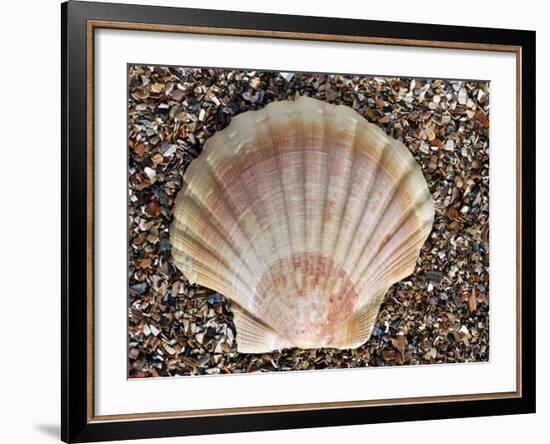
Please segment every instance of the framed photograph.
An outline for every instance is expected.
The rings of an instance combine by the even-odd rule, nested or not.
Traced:
[[[64,442],[81,442],[535,412],[535,32],[524,31],[68,1],[62,5],[62,434]]]

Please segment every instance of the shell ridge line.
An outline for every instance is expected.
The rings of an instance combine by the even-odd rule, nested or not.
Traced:
[[[370,299],[368,303],[355,312],[347,319],[344,322],[343,328],[339,331],[339,335],[336,339],[335,337],[333,346],[336,348],[353,348],[362,344],[368,340],[378,312],[377,296],[376,295]],[[372,309],[375,307],[374,316],[372,316]]]
[[[269,108],[270,110],[273,108],[268,105],[264,109],[254,112],[255,119],[255,123],[268,122],[270,123],[270,117],[262,116],[266,113],[265,109]],[[274,282],[273,272],[270,268],[266,262],[264,267],[264,271],[261,275],[266,277],[270,282]],[[294,110],[288,109],[288,107],[281,103],[275,113],[278,111],[281,114],[294,114]],[[251,133],[252,137],[258,136],[258,128],[261,128],[261,125],[252,125]],[[273,233],[269,230],[272,240],[272,245],[275,245],[273,239]],[[284,187],[281,188],[283,196],[286,196],[285,192]],[[254,311],[254,307],[250,306],[246,309]],[[263,300],[259,302],[256,298],[257,303],[264,302],[262,303],[268,302]],[[281,313],[282,307],[276,307]],[[256,284],[256,293],[258,290],[257,286],[259,281],[259,279]],[[245,119],[244,116],[241,120],[241,125]],[[277,320],[280,316],[272,316]],[[270,275],[268,276],[265,275],[266,271]],[[282,169],[278,168],[279,173]],[[285,198],[285,204],[286,202],[286,197]]]
[[[212,161],[207,158],[206,160],[208,167],[209,173],[213,179],[220,193],[223,197],[224,205],[229,213],[236,223],[238,230],[243,234],[242,238],[244,238],[248,246],[253,253],[258,264],[263,264],[265,269],[264,260],[258,252],[254,243],[250,241],[247,235],[247,232],[239,218],[232,207],[234,203],[233,199],[229,196],[227,188],[221,181],[221,178],[216,173]],[[227,234],[227,238],[233,239],[229,233],[226,227],[229,224],[223,224],[211,211],[210,214],[220,225]],[[252,269],[246,260],[243,257],[243,262],[252,275],[252,278],[254,275]],[[242,176],[238,176],[237,181],[245,188],[242,180]],[[231,205],[226,205],[225,202],[231,202]],[[239,255],[242,256],[239,251]]]
[[[239,306],[235,311],[241,310],[241,316],[240,323],[245,325],[245,329],[237,332],[237,337],[244,337],[250,343],[258,345],[264,345],[262,339],[252,333],[252,331],[262,329],[266,331],[271,331],[289,344],[293,343],[284,335],[275,330],[268,324],[243,308]]]
[[[179,194],[177,203],[179,211],[176,213],[181,214],[183,208],[194,208],[196,213],[202,215],[201,219],[209,222],[201,228],[208,227],[215,234],[219,237],[219,238],[232,253],[236,257],[240,257],[240,252],[234,249],[232,243],[228,241],[228,236],[225,230],[215,214],[210,211],[193,190],[191,187],[187,187],[183,194]],[[197,244],[207,248],[209,252],[213,253],[213,250],[209,242],[205,242],[203,238],[197,233],[197,229],[192,229],[184,224],[178,224],[175,219],[171,228],[172,237],[179,238],[188,238],[192,240]],[[226,261],[221,261],[221,256],[219,261],[228,269],[233,270]],[[219,253],[214,256],[220,256]],[[250,269],[247,270],[251,273]]]
[[[205,226],[209,227],[213,233],[217,234],[224,243],[226,248],[228,248],[235,257],[242,257],[242,250],[236,248],[233,241],[232,243],[233,238],[228,232],[226,227],[227,225],[222,223],[217,215],[207,207],[207,206],[197,194],[191,186],[190,186],[185,189],[185,194],[188,200],[202,216],[202,221],[207,221]],[[209,163],[206,163],[207,168],[203,168],[209,178],[213,179],[213,183],[216,187],[216,189],[212,190],[212,195],[217,194],[223,195],[223,187],[218,183]],[[233,211],[230,206],[224,201],[223,202],[224,207],[237,223],[238,222]],[[251,277],[255,276],[253,271],[245,262],[245,266]],[[200,227],[204,229],[203,225]]]
[[[382,270],[381,274],[376,274],[374,271],[365,276],[364,280],[360,285],[362,289],[369,288],[383,288],[387,289],[397,282],[403,279],[412,273],[416,266],[414,260],[418,255],[418,248],[415,247],[416,241],[410,234],[404,242],[408,243],[412,241],[413,245],[407,245],[407,247],[389,256],[385,263],[389,261],[395,262],[395,266],[386,270]],[[399,279],[394,279],[398,270],[401,270]],[[376,270],[380,270],[379,266]]]
[[[418,233],[410,233],[402,242],[403,245],[407,245],[408,247],[403,250],[396,250],[385,256],[376,268],[371,272],[369,274],[368,278],[363,285],[364,288],[370,285],[374,285],[393,275],[395,267],[386,269],[383,274],[377,274],[379,270],[383,268],[389,262],[402,262],[403,258],[409,255],[416,257],[418,253],[425,241],[417,248],[415,247],[416,241],[411,247],[407,244],[412,241]],[[419,232],[423,232],[432,226],[431,221],[426,221],[420,228]],[[405,275],[400,280],[411,274],[416,266],[415,261],[411,266],[412,270]],[[429,236],[429,232],[422,236],[428,238]]]
[[[184,238],[189,240],[193,245],[199,245],[204,253],[209,256],[213,263],[220,263],[224,269],[228,271],[232,275],[234,280],[242,284],[244,288],[251,290],[250,286],[246,282],[239,273],[236,273],[227,262],[227,259],[221,258],[217,251],[213,250],[209,243],[208,245],[200,239],[197,234],[191,231],[185,231],[178,226],[174,226],[175,234],[175,239]],[[200,261],[195,258],[193,262],[195,271],[199,277],[201,273],[201,269],[196,269],[200,267],[205,268],[209,268],[214,276],[219,275],[219,272],[215,271],[215,269],[206,265],[203,261]],[[175,262],[179,262],[177,258]],[[231,282],[230,286],[233,286]]]
[[[267,225],[265,232],[269,233],[272,247],[271,250],[275,255],[280,254],[275,246],[278,238],[284,243],[284,233],[287,233],[287,242],[290,246],[290,241],[288,237],[288,230],[282,230],[275,226],[276,233],[271,225]],[[260,204],[267,215],[272,215],[272,220],[277,213],[273,200],[267,199],[262,196],[261,190],[257,189]],[[267,266],[257,281],[254,295],[260,294],[262,289],[259,286],[264,276],[275,288],[275,278],[271,267]],[[253,303],[257,305],[254,310],[250,305],[251,313],[260,309],[260,306],[265,304],[269,301],[263,300],[258,300],[255,297]],[[273,146],[273,139],[270,137],[270,144],[271,158],[276,162],[275,150]],[[256,126],[256,133],[265,138],[270,130],[265,130],[260,134],[259,130],[260,126]],[[266,122],[266,126],[270,125],[268,117],[261,121]],[[258,177],[255,172],[251,168],[251,175],[256,178]],[[281,313],[283,307],[277,306],[277,313]],[[283,196],[283,191],[281,185],[278,193]],[[276,256],[273,260],[270,255],[269,258],[272,261],[277,259]],[[267,105],[262,111],[269,107],[271,105]],[[277,326],[271,326],[273,330]],[[261,183],[261,178],[257,181]],[[278,315],[273,318],[278,319]],[[281,184],[279,179],[279,185]]]
[[[297,174],[300,176],[296,182],[297,186],[302,186],[301,193],[286,193],[286,197],[291,196],[300,195],[299,200],[291,199],[288,204],[298,209],[294,219],[296,221],[295,226],[293,238],[293,253],[296,254],[305,251],[306,247],[305,241],[306,237],[300,235],[305,233],[306,216],[305,211],[306,206],[305,201],[305,188],[304,147],[300,144],[300,140],[303,127],[303,123],[301,119],[301,111],[298,109],[287,109],[286,113],[290,123],[296,123],[294,130],[296,135],[295,139],[300,147],[299,152],[300,161],[299,165],[296,169]],[[303,256],[300,261],[303,266]],[[289,154],[295,153],[292,149]]]
[[[319,217],[320,221],[314,221],[308,216],[315,214],[316,210],[318,215],[323,213],[316,204],[314,196],[318,190],[312,184],[308,188],[307,178],[307,162],[308,160],[306,156],[307,150],[303,149],[302,153],[303,173],[303,180],[305,212],[305,221],[303,229],[305,244],[304,254],[302,256],[302,270],[308,270],[315,275],[319,262],[321,249],[319,245],[316,252],[313,243],[308,242],[308,238],[312,235],[314,226],[317,230],[317,225],[322,226],[322,217]],[[302,96],[296,100],[297,104],[301,106],[299,114],[302,120],[302,125],[307,126],[303,123],[304,115],[308,113],[314,113],[317,117],[324,121],[325,114],[324,109],[324,103],[315,101],[306,96]],[[313,144],[314,138],[312,138],[311,152],[315,152],[324,153],[319,143]],[[306,290],[310,283],[313,289],[318,283],[318,279],[311,281],[309,276],[305,276]],[[308,125],[311,125],[313,131],[318,130],[314,122],[308,121]],[[312,200],[308,202],[308,189],[311,196]],[[326,166],[326,159],[320,162]],[[308,255],[312,255],[312,260],[308,259]],[[321,138],[322,143],[325,143],[324,138]],[[322,125],[324,134],[325,130],[324,125]],[[305,140],[303,143],[305,148]]]
[[[199,262],[199,266],[195,267],[192,275],[192,279],[185,277],[192,282],[198,283],[199,281],[204,283],[206,281],[200,276],[204,272],[208,273],[210,280],[209,282],[215,286],[224,289],[228,294],[231,287],[231,284],[227,281],[227,277],[222,275],[217,271],[211,267],[203,263]],[[201,271],[197,271],[198,268]]]
[[[363,192],[362,205],[360,209],[360,216],[356,218],[353,230],[353,235],[349,237],[348,243],[344,251],[350,252],[343,263],[343,266],[352,276],[354,269],[348,267],[348,263],[352,254],[350,251],[350,247],[356,235],[366,216],[366,212],[369,207],[372,191],[381,172],[382,164],[385,159],[385,145],[380,151],[374,163],[375,164],[374,175],[367,183],[367,188]],[[367,126],[365,126],[364,131],[367,132],[371,131],[375,126],[367,122]]]
[[[376,219],[377,223],[370,229],[368,237],[365,241],[357,259],[352,263],[354,264],[350,272],[350,274],[354,275],[361,261],[361,260],[368,251],[372,241],[381,226],[381,223],[388,209],[394,201],[398,191],[403,183],[414,171],[408,164],[405,171],[405,172],[393,186],[388,198],[384,202],[382,208],[379,208],[377,212],[378,216]],[[377,255],[373,254],[361,271],[358,276],[362,276],[366,271],[370,265],[372,258]],[[383,159],[388,155],[385,153],[390,151],[391,144],[387,144],[383,150]],[[378,175],[382,169],[382,160],[378,165],[375,181],[372,183],[376,183]]]
[[[387,291],[394,285],[398,283],[410,274],[410,272],[403,272],[400,274],[400,278],[395,280],[395,282],[389,283],[387,281],[388,277],[395,276],[394,271],[388,271],[383,274],[378,278],[373,281],[370,285],[374,290],[381,289]],[[397,264],[403,268],[403,264],[408,264],[419,254],[414,250],[408,250],[402,253],[396,258]]]
[[[359,122],[354,119],[353,122],[353,137],[350,143],[351,149],[351,162],[350,179],[347,185],[347,191],[346,196],[349,196],[351,194],[351,190],[358,174],[355,167],[356,161],[356,157],[357,149],[356,145],[357,139],[357,135],[359,126]],[[334,241],[335,249],[333,252],[333,256],[336,260],[336,253],[338,248],[341,244],[340,237],[342,233],[343,223],[349,207],[350,203],[350,199],[346,199],[345,203],[340,220],[339,227],[335,242]]]
[[[224,242],[226,247],[237,257],[242,257],[242,250],[237,250],[233,241],[233,237],[229,233],[227,229],[227,224],[223,224],[222,222],[214,212],[209,209],[191,187],[187,187],[186,192],[188,198],[202,215],[204,221],[208,221],[207,226],[211,228],[213,232],[217,234]],[[212,190],[212,194],[219,193],[225,197],[223,187],[218,181],[214,174],[210,163],[206,162],[208,168],[205,168],[209,177],[213,179],[216,189]],[[227,205],[223,200],[223,205],[237,224],[239,223],[230,205]],[[244,264],[251,277],[254,276],[254,273],[247,263]]]
[[[382,161],[385,159],[386,151],[385,149],[382,149],[377,160],[373,181],[369,184],[369,188],[367,192],[367,199],[364,201],[367,202],[367,203],[365,207],[365,212],[369,202],[372,191],[372,190],[378,178],[381,168]],[[353,276],[353,273],[349,272],[349,276]]]
[[[421,226],[424,227],[425,223],[421,223],[418,217],[418,213],[422,206],[429,200],[425,197],[418,200],[411,205],[406,211],[390,229],[388,234],[385,239],[385,244],[389,243],[389,241],[393,239],[399,230],[405,225],[406,221],[413,217],[417,219]],[[382,245],[382,252],[386,245]],[[424,228],[418,231],[424,231]],[[405,241],[409,239],[406,237]]]
[[[328,149],[327,146],[327,137],[325,137],[327,133],[326,125],[327,115],[326,108],[323,106],[319,106],[318,108],[322,117],[323,125],[321,125],[323,133],[321,138],[322,142],[321,152],[326,155],[326,160],[324,164],[323,174],[325,178],[330,170]],[[319,269],[322,252],[322,242],[325,226],[325,217],[321,217],[320,229],[320,234],[318,238],[318,245],[317,249],[320,254],[315,255],[313,271],[317,274]],[[323,188],[324,192],[321,200],[323,207],[319,213],[324,216],[326,208],[326,202],[328,191],[329,181],[325,179]],[[319,285],[319,277],[316,280],[316,285]]]
[[[284,154],[288,156],[291,163],[292,157],[298,154],[300,159],[299,164],[289,168],[289,174],[292,173],[296,178],[296,187],[303,186],[299,193],[293,192],[294,188],[290,185],[291,189],[284,177],[282,180],[284,195],[285,205],[291,242],[291,256],[296,258],[300,263],[302,268],[304,265],[304,258],[301,254],[306,248],[305,242],[306,237],[300,235],[305,234],[306,215],[305,212],[306,205],[305,198],[305,189],[304,146],[301,137],[303,123],[301,119],[302,111],[299,106],[299,103],[295,101],[291,106],[286,106],[282,104],[280,108],[283,108],[284,122],[285,126],[293,128],[293,139],[298,149],[286,147]],[[296,281],[290,277],[296,272],[296,267],[293,260],[289,265],[290,272],[289,277],[292,283]],[[290,218],[290,214],[294,214],[294,218]],[[300,238],[304,243],[302,248]],[[298,195],[298,199],[294,198]]]
[[[353,319],[353,326],[355,327],[355,331],[351,331],[350,334],[349,341],[358,345],[362,344],[368,340],[376,321],[380,305],[385,296],[387,289],[376,293],[371,297],[369,302],[365,304],[362,310],[358,314],[357,319]]]
[[[269,269],[269,264],[266,262],[271,258],[267,255],[262,255],[257,251],[256,247],[253,247],[259,263],[263,264],[263,271],[258,275],[264,276],[265,271]],[[259,304],[266,301],[259,301],[255,298],[252,298],[249,304],[242,307],[251,314],[255,314],[259,309]],[[264,109],[253,112],[252,122],[269,122],[269,120],[265,115]],[[246,197],[253,200],[251,190],[243,179],[242,173],[237,179],[246,191]],[[252,138],[262,136],[259,131],[260,125],[250,125],[251,135]],[[261,228],[260,219],[256,210],[256,205],[250,205],[253,214],[257,222],[256,226]],[[267,229],[272,247],[269,251],[274,251],[275,241],[274,235],[272,229]],[[259,280],[257,275],[254,283],[251,287],[251,294],[255,295],[258,291]],[[258,194],[258,199],[265,211],[275,214],[274,210],[268,211],[265,203],[265,199],[262,199],[261,194]],[[243,172],[249,172],[254,178],[258,175],[254,172],[253,165],[248,164]],[[269,245],[269,241],[261,235],[259,237],[264,245]],[[273,277],[270,273],[266,278],[273,283]],[[246,120],[246,116],[240,119],[241,125]],[[243,226],[243,233],[247,232]],[[246,142],[241,145],[246,147]],[[249,242],[251,246],[254,242]]]
[[[343,251],[349,253],[344,259],[342,263],[342,268],[352,276],[353,274],[351,269],[350,271],[347,263],[351,254],[350,248],[355,237],[363,220],[368,204],[369,198],[369,194],[368,190],[363,190],[361,199],[360,216],[355,218],[356,220],[353,226],[352,231],[353,231],[352,235],[348,237],[345,247]],[[370,188],[377,178],[375,178],[368,182],[367,181],[367,186]],[[370,131],[370,126],[364,126],[360,129],[363,131]],[[355,135],[354,142],[354,148],[359,139]],[[360,146],[353,149],[359,151],[360,151]],[[355,129],[356,133],[358,132],[358,129]],[[360,122],[358,119],[358,123]]]
[[[347,272],[344,267],[345,257],[340,258],[340,250],[342,250],[344,256],[348,249],[349,243],[343,251],[341,246],[344,242],[341,236],[343,236],[342,229],[344,226],[345,219],[351,199],[347,198],[340,218],[338,232],[336,236],[332,256],[335,263],[338,263],[338,266],[352,278],[352,274]],[[355,167],[356,163],[357,145],[356,147],[358,133],[360,125],[360,120],[353,118],[353,138],[350,143],[352,156],[351,161],[350,182],[349,180],[346,196],[350,196],[352,188],[358,173]],[[332,281],[329,289],[329,293],[331,295],[338,281],[337,276]],[[354,291],[355,281],[353,287],[348,290],[344,295],[339,295],[344,297],[349,295]],[[346,226],[343,230],[347,230]]]
[[[250,205],[250,210],[255,222],[255,226],[260,228],[262,234],[259,238],[264,246],[266,251],[275,251],[275,239],[271,229],[264,229],[264,227],[258,212],[265,211],[267,214],[266,206],[263,198],[259,195],[256,197],[253,191],[247,184],[245,180],[242,180],[242,185],[246,191],[246,194],[251,197],[251,201],[255,203]],[[269,268],[269,264],[266,262],[271,258],[266,254],[263,259],[264,269],[262,276]],[[271,273],[269,273],[268,279],[273,285],[273,277]],[[250,167],[250,172],[251,176],[256,177],[256,175]],[[266,232],[269,239],[265,239]],[[257,282],[255,291],[258,291]]]
[[[421,247],[416,247],[417,241],[413,238],[418,234],[409,234],[403,243],[411,243],[413,244],[404,249],[395,251],[386,258],[386,262],[390,260],[398,265],[386,270],[381,274],[370,273],[364,276],[364,280],[361,284],[361,288],[366,288],[372,286],[376,288],[375,286],[389,288],[393,283],[389,285],[384,281],[392,276],[395,276],[395,268],[400,269],[404,268],[403,265],[406,261],[412,261],[408,268],[400,274],[403,276],[399,279],[396,279],[394,283],[398,282],[413,272],[416,265],[414,258],[418,256],[418,253]],[[427,223],[420,229],[425,229],[430,225]]]
[[[308,246],[307,243],[308,210],[307,197],[306,169],[305,163],[306,161],[306,155],[305,142],[306,141],[302,140],[303,147],[301,155],[302,179],[302,185],[304,192],[302,196],[303,197],[304,217],[303,229],[304,251],[306,251]],[[303,120],[303,110],[299,109],[299,112],[296,114],[300,117],[296,120],[300,121],[299,128],[303,128],[305,126]],[[301,260],[301,268],[303,271],[306,267],[307,259],[305,255],[302,255]],[[305,280],[306,284],[306,290],[309,280],[306,275]],[[298,131],[298,134],[302,135],[303,131]]]
[[[333,287],[338,280],[337,277],[333,277],[332,274],[335,270],[333,270],[333,265],[336,261],[335,252],[339,238],[343,220],[348,202],[347,198],[346,201],[342,208],[338,218],[338,230],[334,239],[332,243],[329,256],[334,260],[329,263],[330,270],[327,274],[327,278],[325,279],[323,287],[323,291],[326,292],[329,280],[331,281],[330,287],[331,291]],[[354,164],[355,152],[352,145],[351,150],[351,154],[352,158],[350,167],[346,177],[347,178],[346,185],[346,196],[348,196],[351,188],[354,176]],[[355,136],[355,130],[354,132],[354,138]],[[338,266],[342,266],[339,263]],[[354,123],[357,125],[357,122]]]
[[[384,206],[377,223],[371,231],[368,239],[357,260],[355,261],[352,273],[355,273],[360,263],[365,259],[368,261],[365,264],[360,270],[359,276],[364,276],[379,252],[376,253],[367,258],[365,255],[369,251],[368,249],[371,245],[372,240],[379,231],[382,222],[386,213],[395,199],[398,191],[400,188],[403,182],[407,180],[415,173],[414,164],[410,163],[404,173],[400,178],[396,185],[392,190],[390,197],[384,204]],[[399,229],[399,223],[402,220],[398,220],[398,222],[392,225],[391,231],[393,236]],[[412,211],[419,207],[412,206],[407,211],[411,210]]]
[[[263,220],[259,215],[263,210],[265,214],[275,214],[276,212],[269,200],[264,198],[259,189],[252,189],[247,185],[246,181],[242,180],[243,187],[246,189],[247,196],[251,196],[256,205],[251,205],[251,210],[257,222],[257,226],[261,228],[263,233],[269,233],[270,242],[265,240],[264,244],[272,246],[268,251],[276,252],[276,238],[269,224],[265,226],[261,221]],[[265,107],[264,109],[252,112],[257,116],[256,123],[267,122],[270,120],[266,116]],[[254,170],[253,165],[249,165],[244,172],[249,172],[252,177],[259,183],[261,179]],[[255,132],[256,136],[261,137],[262,134],[259,132],[260,125],[254,125]],[[268,266],[267,261],[271,258],[266,255],[266,269]],[[261,235],[260,239],[265,239]]]
[[[288,220],[288,212],[286,206],[286,201],[283,183],[282,178],[282,174],[280,171],[280,167],[281,165],[278,153],[274,145],[273,133],[273,129],[271,123],[271,118],[266,118],[266,124],[265,135],[268,135],[270,139],[270,146],[273,158],[277,166],[277,176],[279,188],[279,193],[282,198],[282,202],[285,204],[282,209],[284,210],[285,216],[285,220],[289,221]],[[290,247],[291,243],[290,231],[287,224],[286,229],[279,230],[280,235],[282,235],[281,241],[287,243]],[[268,104],[263,110],[270,116],[272,115],[271,109]],[[272,210],[274,215],[277,213],[276,208],[272,206]]]
[[[271,119],[266,120],[268,123],[269,133],[272,141],[272,146],[275,160],[278,168],[277,167],[278,178],[284,205],[283,208],[286,222],[290,221],[288,207],[288,200],[283,178],[281,156],[280,150],[275,147],[275,143],[273,143],[276,140],[273,136],[275,132]],[[287,234],[288,244],[291,248],[293,250],[294,245],[290,228],[288,222],[285,228],[287,228],[286,232]],[[270,107],[263,108],[272,115],[275,114]]]
[[[275,113],[268,105],[264,109],[270,116],[270,118],[266,119],[269,134],[272,142],[271,145],[276,163],[277,167],[277,174],[282,195],[283,201],[283,207],[286,221],[290,221],[287,205],[287,199],[283,181],[280,154],[279,150],[276,149],[273,136],[274,130],[271,120],[271,118]],[[293,250],[293,245],[289,225],[287,222],[286,229],[288,244]],[[277,311],[281,313],[284,312],[284,307],[282,307],[280,298],[273,298],[277,307]],[[278,326],[273,326],[275,331],[279,332],[281,330],[280,317],[274,320],[277,322]],[[285,275],[289,275],[289,269],[285,269]],[[286,268],[286,262],[284,267]]]
[[[292,194],[285,183],[282,173],[281,162],[281,155],[284,154],[291,156],[296,154],[297,149],[289,149],[283,153],[281,149],[276,151],[276,157],[283,199],[289,239],[290,254],[286,256],[296,257],[300,262],[303,270],[306,258],[302,254],[305,250],[305,244],[303,248],[298,247],[298,240],[300,237],[300,233],[305,233],[306,214],[299,213],[305,211],[305,181],[304,174],[305,170],[303,160],[305,156],[303,147],[300,146],[299,154],[301,161],[294,174],[302,174],[302,193],[298,193],[301,199],[300,203],[293,202],[289,200]],[[288,126],[295,126],[294,131],[294,138],[298,140],[300,136],[303,125],[301,118],[302,110],[295,101],[291,105],[280,103],[277,109],[270,108],[268,111],[274,113],[279,112],[283,119],[270,119],[269,124],[272,137],[276,130],[273,125],[277,124],[281,125],[281,121]],[[285,308],[282,302],[285,298],[273,298],[276,302],[277,312],[281,315],[277,316],[271,316],[274,324],[273,328],[280,335],[288,340],[284,333],[284,325],[280,322],[284,318]],[[285,269],[285,276],[291,280],[291,286],[295,281],[292,277],[295,270],[295,265],[294,261],[281,261]],[[290,219],[291,208],[296,208],[299,214],[297,220]],[[274,273],[273,268],[269,272]],[[302,237],[304,243],[306,238]]]
[[[367,196],[365,200],[365,205],[362,212],[361,217],[359,224],[362,223],[370,204],[373,189],[376,184],[382,169],[382,165],[386,157],[388,152],[387,148],[388,144],[387,144],[381,149],[377,158],[376,165],[374,173],[374,177],[370,183],[368,188],[366,191]],[[364,248],[360,251],[359,256],[360,258],[372,234],[372,229],[364,242]],[[354,260],[354,265],[350,271],[350,275],[351,277],[358,263]],[[361,292],[359,288],[356,288],[356,290],[359,295],[359,299],[361,299]],[[357,310],[361,309],[358,305]],[[362,279],[359,276],[358,280]]]

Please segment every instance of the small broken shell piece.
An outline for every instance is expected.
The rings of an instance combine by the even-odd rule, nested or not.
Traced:
[[[434,215],[433,201],[420,167],[405,146],[346,106],[330,104],[301,96],[295,101],[275,102],[258,111],[246,112],[234,118],[229,126],[211,137],[198,158],[191,163],[184,175],[184,186],[177,196],[170,233],[173,256],[177,265],[189,279],[224,295],[232,301],[239,352],[260,353],[289,347],[312,348],[355,348],[369,339],[383,297],[390,286],[412,273],[420,250],[432,227]]]

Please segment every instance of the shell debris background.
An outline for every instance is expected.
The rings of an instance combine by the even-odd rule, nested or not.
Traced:
[[[146,377],[203,374],[485,361],[489,358],[488,217],[489,206],[488,147],[489,121],[489,82],[301,73],[289,73],[134,65],[129,68],[128,130],[129,134],[129,234],[129,377]],[[172,262],[168,232],[175,197],[182,185],[182,176],[190,162],[199,155],[207,138],[228,125],[232,117],[245,111],[262,108],[272,101],[294,98],[298,93],[330,102],[346,104],[407,146],[421,166],[434,200],[436,213],[433,229],[419,256],[414,274],[390,288],[384,299],[370,340],[361,347],[351,350],[324,349],[312,350],[289,349],[261,354],[237,353],[234,327],[230,303],[222,295],[187,282]]]

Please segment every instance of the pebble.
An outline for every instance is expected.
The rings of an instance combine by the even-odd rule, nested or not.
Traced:
[[[459,91],[458,96],[458,102],[463,105],[467,104],[468,99],[468,95],[466,90],[465,88],[461,88]]]

